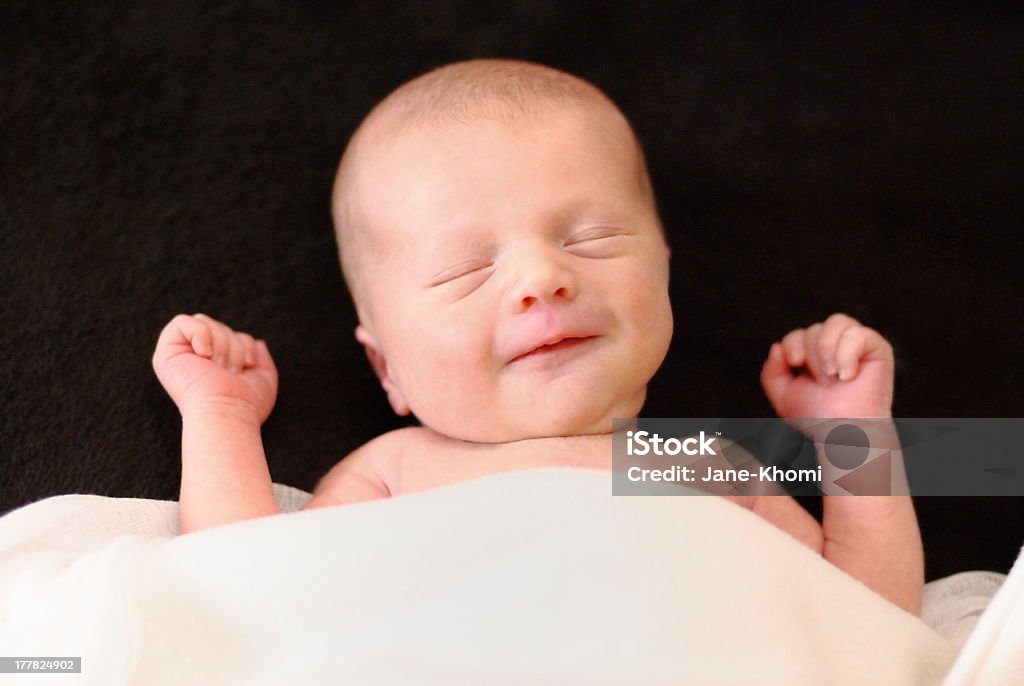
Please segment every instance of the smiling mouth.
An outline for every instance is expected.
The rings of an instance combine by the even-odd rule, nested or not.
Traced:
[[[596,336],[587,336],[583,337],[568,337],[554,343],[542,345],[535,348],[510,360],[509,364],[533,358],[540,358],[558,352],[572,349],[581,344],[596,338]]]

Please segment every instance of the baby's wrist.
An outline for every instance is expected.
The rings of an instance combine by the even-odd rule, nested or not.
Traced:
[[[851,418],[849,419],[874,419],[885,420],[893,418],[891,407],[885,407],[883,408],[878,408],[864,413],[864,416]]]
[[[178,406],[183,422],[216,421],[223,421],[254,426],[258,429],[262,423],[261,417],[255,408],[249,403],[233,398],[206,398],[200,401],[195,401]]]

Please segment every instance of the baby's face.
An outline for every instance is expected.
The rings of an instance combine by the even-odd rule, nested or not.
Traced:
[[[411,410],[423,424],[443,434],[468,441],[503,442],[533,437],[609,433],[612,417],[635,417],[642,407],[648,382],[666,356],[673,319],[668,296],[668,255],[652,199],[643,182],[640,157],[623,123],[615,115],[576,108],[554,109],[510,122],[484,120],[407,132],[365,154],[356,179],[357,202],[373,234],[374,246],[363,256],[361,337],[379,357],[378,371],[397,411]]]

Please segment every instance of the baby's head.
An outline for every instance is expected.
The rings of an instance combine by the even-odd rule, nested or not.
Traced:
[[[469,441],[502,442],[538,437],[609,433],[613,417],[636,417],[643,403],[647,384],[666,355],[673,325],[668,295],[668,254],[639,144],[623,114],[599,90],[580,79],[540,65],[504,60],[475,60],[437,69],[400,87],[374,109],[353,136],[341,162],[333,193],[333,213],[343,269],[360,321],[357,333],[394,409],[445,435]]]

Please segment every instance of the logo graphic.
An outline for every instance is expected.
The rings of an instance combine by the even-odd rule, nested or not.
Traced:
[[[613,421],[613,493],[619,495],[670,495],[693,494],[743,495],[863,495],[1022,496],[1024,487],[1024,418],[896,419],[639,418]]]

